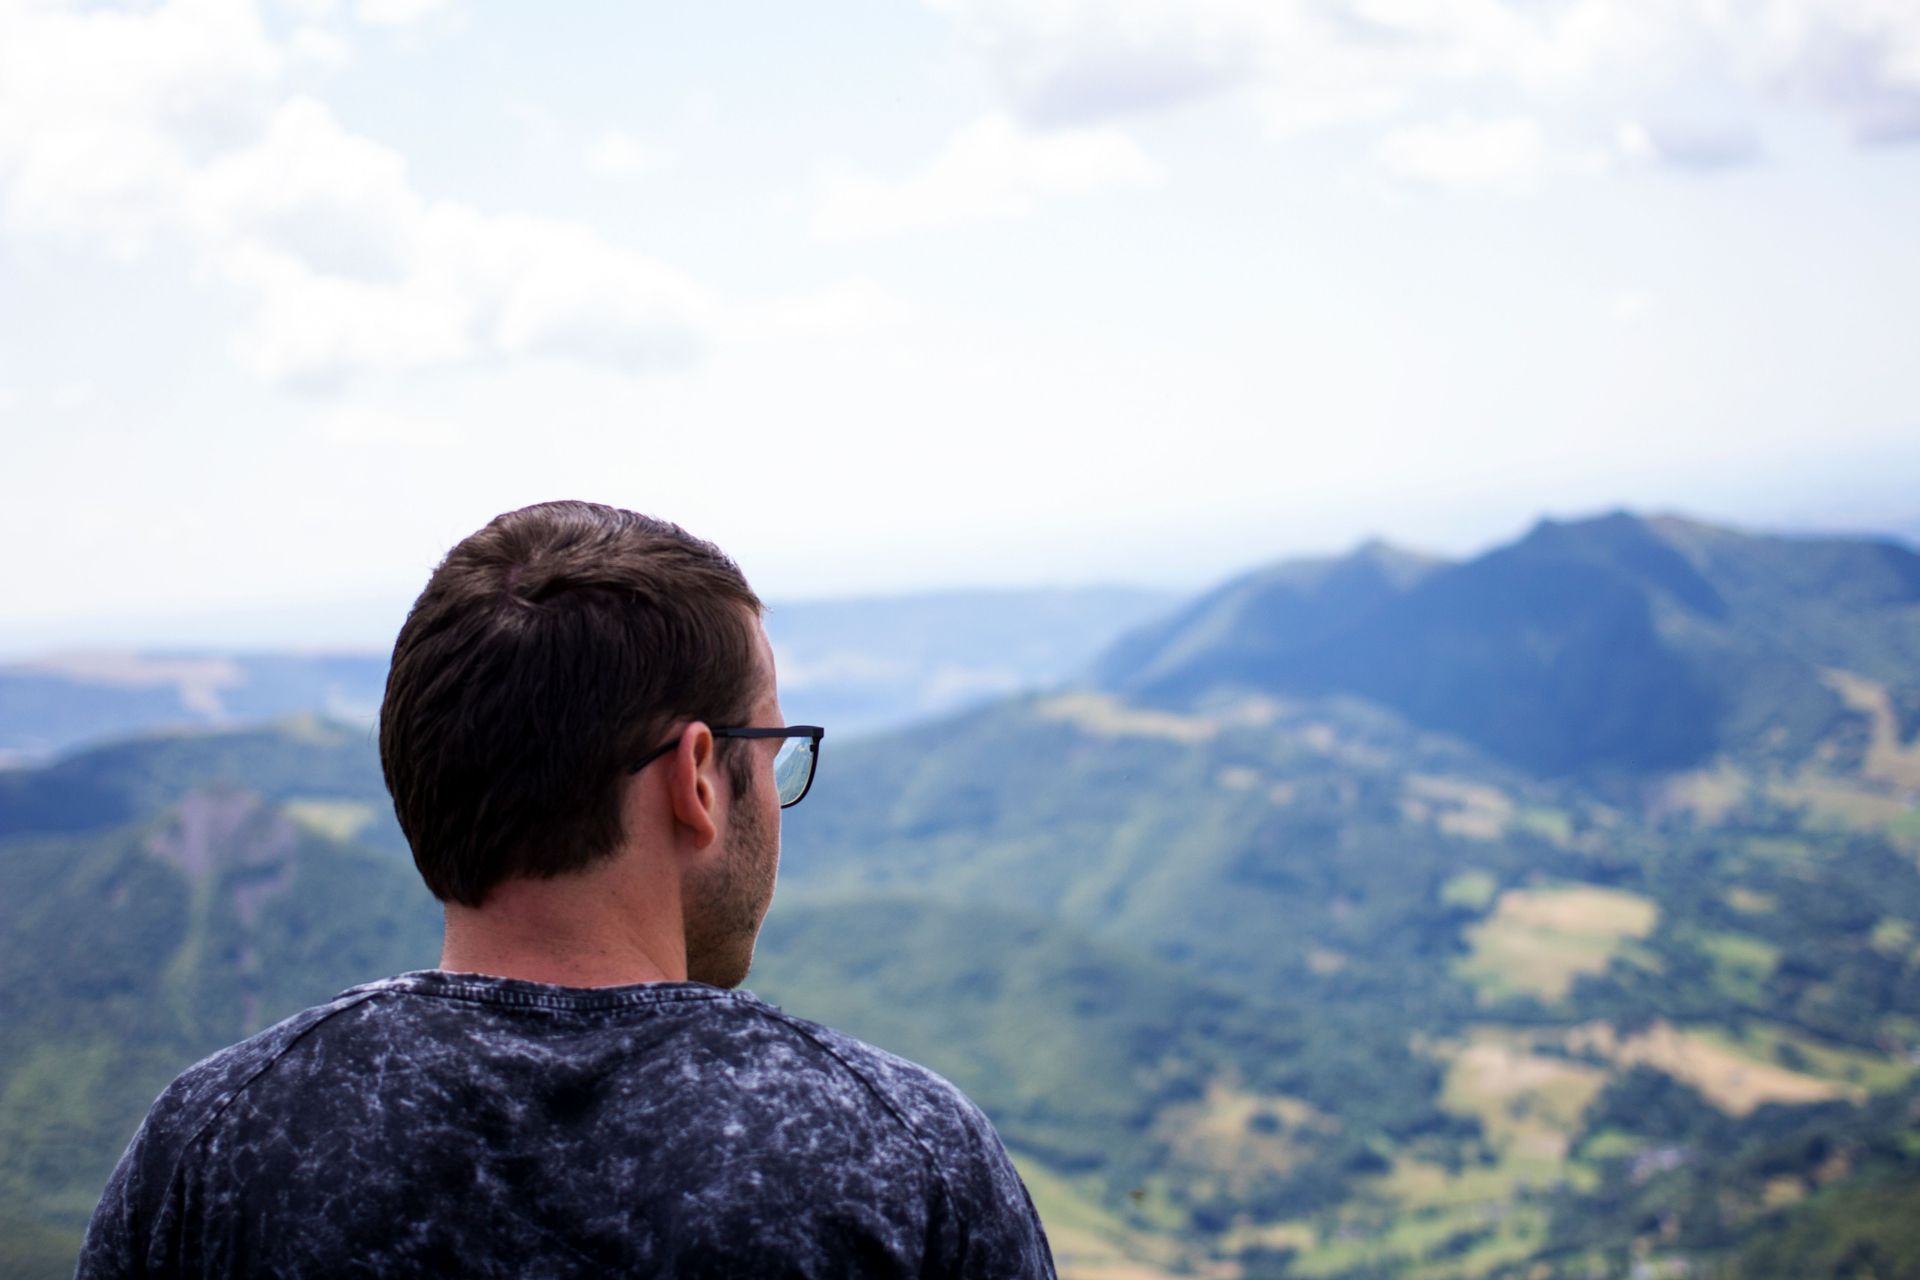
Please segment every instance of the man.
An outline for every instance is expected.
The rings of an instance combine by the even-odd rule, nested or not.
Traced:
[[[922,1068],[773,1008],[740,991],[778,866],[780,810],[806,795],[822,730],[784,725],[758,601],[730,558],[673,525],[603,506],[563,501],[507,513],[456,546],[434,573],[398,636],[381,716],[379,748],[397,814],[424,880],[446,908],[442,967],[357,987],[190,1068],[157,1101],[113,1175],[87,1234],[80,1275],[963,1277],[1052,1276],[1050,1252],[1030,1199],[987,1120],[949,1084]]]

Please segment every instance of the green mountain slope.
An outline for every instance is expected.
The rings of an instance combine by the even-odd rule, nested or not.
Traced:
[[[782,880],[751,985],[774,1000],[946,1071],[986,1106],[1033,1182],[1072,1276],[1517,1276],[1907,1274],[1920,1134],[1920,765],[1908,624],[1912,552],[1873,544],[1783,542],[1678,522],[1615,518],[1554,527],[1462,567],[1335,566],[1248,580],[1191,609],[1137,651],[1197,675],[1189,694],[1071,690],[1020,698],[862,743],[829,739],[813,796],[785,818]],[[431,961],[434,913],[403,858],[366,847],[386,810],[365,732],[293,726],[117,745],[0,780],[0,1009],[19,1032],[0,1042],[0,1186],[9,1192],[0,1272],[53,1271],[141,1109],[167,1075],[247,1029],[358,980]],[[1507,667],[1522,690],[1497,734],[1439,731],[1382,693],[1373,698],[1201,678],[1208,653],[1355,651],[1384,618],[1421,658],[1420,681],[1478,689]],[[1617,698],[1604,724],[1557,731],[1588,754],[1580,771],[1553,771],[1509,746]],[[1701,758],[1658,736],[1696,696],[1714,711]],[[1645,730],[1682,769],[1595,753],[1597,744]],[[1324,606],[1328,630],[1301,648],[1268,631]]]
[[[1374,541],[1343,557],[1288,561],[1241,576],[1205,594],[1166,617],[1123,636],[1097,660],[1092,671],[1093,683],[1125,693],[1153,689],[1194,692],[1219,683],[1256,684],[1285,659],[1350,628],[1445,565],[1444,561]]]
[[[1613,875],[1603,831],[1619,818],[1602,805],[1496,764],[1458,742],[1419,732],[1392,716],[1352,702],[1259,699],[1223,704],[1206,715],[1164,712],[1096,694],[1072,693],[1017,702],[874,744],[855,744],[826,757],[815,790],[822,803],[789,819],[783,875],[796,892],[915,891],[1030,911],[1206,969],[1252,994],[1302,991],[1327,1002],[1383,992],[1437,1010],[1473,1007],[1472,985],[1449,975],[1448,964],[1464,949],[1460,929],[1498,890],[1540,876]]]
[[[1704,828],[1690,815],[1663,830],[1565,787],[1556,790],[1372,709],[1341,702],[1223,706],[1209,719],[1072,694],[1022,702],[830,756],[817,804],[790,815],[782,887],[753,984],[790,1007],[936,1065],[981,1098],[1070,1229],[1071,1257],[1164,1268],[1232,1263],[1249,1273],[1479,1275],[1518,1258],[1578,1269],[1643,1235],[1644,1197],[1681,1204],[1711,1172],[1762,1137],[1759,1117],[1839,1135],[1872,1099],[1906,1087],[1920,1030],[1920,869],[1881,838],[1810,831],[1761,795]],[[0,1111],[21,1267],[71,1238],[141,1109],[165,1077],[243,1031],[360,979],[430,961],[432,909],[404,864],[312,832],[313,819],[221,789],[191,791],[152,820],[102,832],[0,841],[8,1050],[0,1059]],[[1814,1191],[1705,1234],[1700,1256],[1730,1257],[1814,1211],[1876,1221],[1883,1199],[1830,1168],[1793,1174]],[[1687,1107],[1644,1107],[1632,1091],[1648,1073],[1699,1094]],[[311,751],[311,778],[335,746],[292,739],[258,757],[282,766]],[[1599,1244],[1564,1224],[1612,1222]]]
[[[370,976],[431,965],[437,950],[438,911],[408,866],[311,831],[249,792],[211,788],[191,792],[147,820],[99,833],[16,837],[0,842],[0,1016],[8,1030],[0,1040],[0,1188],[20,1229],[0,1232],[0,1275],[70,1274],[78,1237],[111,1168],[152,1098],[178,1071],[211,1051]]]
[[[1303,1204],[1286,1185],[1166,1199],[1185,1218],[1157,1225],[1215,1257],[1237,1259],[1253,1274],[1471,1276],[1540,1265],[1574,1276],[1641,1248],[1724,1262],[1835,1197],[1851,1170],[1794,1173],[1822,1195],[1797,1200],[1761,1186],[1748,1209],[1700,1218],[1724,1172],[1737,1185],[1751,1150],[1790,1132],[1840,1134],[1910,1086],[1920,1047],[1920,851],[1884,831],[1825,828],[1758,787],[1714,816],[1621,809],[1569,783],[1543,783],[1379,711],[1339,701],[1216,701],[1208,714],[1179,714],[1091,694],[1036,699],[836,752],[822,769],[817,809],[787,827],[782,911],[876,891],[1044,915],[1063,940],[1089,934],[1089,949],[1122,948],[1304,1032],[1295,1054],[1358,1049],[1376,1064],[1366,1076],[1335,1070],[1320,1092],[1284,1087],[1333,1122],[1377,1137],[1330,1176],[1337,1203]],[[992,1097],[1001,1064],[971,1058],[972,1026],[943,1041],[939,1019],[975,981],[997,996],[1010,972],[1047,979],[1048,969],[976,921],[950,935],[927,919],[885,929],[851,909],[800,947],[776,946],[841,984],[835,1014],[891,1045],[923,1054]],[[1036,1033],[1010,999],[993,1007],[1015,1047],[1084,1032],[1056,1014]],[[1668,1202],[1689,1232],[1664,1242],[1643,1211]],[[1686,1106],[1643,1106],[1648,1076],[1686,1094]],[[936,969],[897,988],[930,943]],[[1224,1046],[1211,1047],[1224,1075],[1246,1070]],[[1018,1138],[1023,1115],[1014,1099],[1006,1123]],[[1103,1149],[1124,1147],[1109,1121]],[[1606,1222],[1598,1238],[1569,1224]]]
[[[1454,734],[1535,773],[1645,772],[1687,767],[1729,750],[1804,757],[1835,729],[1848,710],[1824,674],[1835,667],[1891,686],[1903,708],[1920,698],[1920,553],[1890,542],[1757,536],[1669,517],[1618,514],[1567,523],[1544,521],[1524,538],[1464,563],[1431,571],[1341,623],[1336,612],[1276,619],[1282,632],[1254,641],[1232,626],[1211,639],[1181,633],[1161,647],[1123,639],[1100,669],[1107,686],[1182,707],[1219,688],[1300,694],[1343,692],[1392,708],[1421,726]]]
[[[1379,1152],[1410,1142],[1453,1143],[1473,1135],[1431,1105],[1436,1068],[1395,1040],[1369,1035],[1358,1018],[1337,1027],[1283,1003],[1253,1000],[1227,985],[1108,942],[1095,941],[1040,916],[888,895],[782,903],[766,929],[752,984],[761,994],[947,1073],[989,1111],[1017,1153],[1077,1182],[1139,1226],[1179,1234],[1195,1221],[1223,1227],[1252,1204],[1274,1214],[1311,1212],[1336,1204],[1355,1177],[1381,1167]]]
[[[238,730],[179,732],[99,745],[36,768],[0,770],[0,838],[28,834],[72,834],[102,831],[149,817],[196,789],[223,786],[245,789],[294,806],[332,826],[335,834],[355,837],[365,844],[404,855],[406,846],[393,816],[370,730],[306,717]]]

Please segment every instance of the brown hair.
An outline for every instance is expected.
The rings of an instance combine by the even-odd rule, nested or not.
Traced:
[[[762,606],[736,564],[715,546],[665,521],[598,504],[564,500],[502,514],[454,547],[434,572],[398,634],[380,716],[379,745],[385,778],[418,869],[436,897],[478,907],[495,884],[513,877],[551,877],[579,870],[612,853],[622,839],[621,796],[628,771],[677,718],[739,724],[757,697],[755,623]]]

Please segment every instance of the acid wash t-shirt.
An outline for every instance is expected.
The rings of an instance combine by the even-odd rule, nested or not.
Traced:
[[[189,1069],[157,1100],[110,1180],[86,1236],[78,1276],[843,1277],[1053,1277],[1050,1251],[1030,1198],[987,1119],[955,1088],[930,1071],[777,1009],[748,994],[688,983],[585,989],[427,970],[353,988]]]

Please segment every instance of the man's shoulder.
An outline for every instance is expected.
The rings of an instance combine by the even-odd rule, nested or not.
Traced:
[[[976,1260],[955,1274],[1046,1275],[1044,1239],[1024,1190],[986,1116],[935,1071],[740,992],[685,985],[600,991],[566,990],[497,979],[420,972],[353,988],[194,1064],[163,1093],[119,1166],[89,1229],[85,1275],[113,1273],[112,1259],[144,1256],[157,1239],[195,1248],[193,1233],[244,1227],[245,1215],[215,1215],[218,1222],[169,1220],[175,1187],[191,1182],[199,1205],[248,1203],[256,1188],[341,1178],[347,1154],[388,1162],[417,1144],[432,1160],[399,1159],[406,1169],[454,1159],[478,1168],[497,1156],[501,1134],[518,1134],[515,1161],[555,1157],[554,1181],[583,1176],[583,1203],[591,1202],[596,1170],[619,1169],[623,1201],[634,1198],[652,1167],[673,1193],[658,1204],[683,1205],[689,1184],[708,1189],[700,1203],[764,1216],[783,1188],[805,1188],[803,1200],[775,1215],[805,1237],[805,1204],[838,1205],[885,1235],[906,1220],[932,1235],[903,1254]],[[381,1175],[383,1165],[357,1179],[364,1189],[405,1197],[407,1184]],[[452,1123],[415,1123],[457,1098]]]
[[[838,1031],[763,1005],[768,1016],[784,1024],[789,1033],[807,1040],[868,1094],[864,1104],[886,1109],[907,1132],[945,1195],[956,1275],[1052,1276],[1054,1271],[1046,1238],[1026,1189],[989,1119],[960,1089],[933,1070]]]
[[[996,1139],[988,1119],[962,1091],[938,1072],[843,1032],[792,1013],[746,992],[684,992],[649,1005],[654,1013],[671,1010],[706,1030],[687,1030],[761,1086],[804,1087],[813,1105],[884,1112],[933,1152]],[[454,983],[422,984],[433,975],[407,974],[355,986],[324,1003],[305,1009],[183,1070],[156,1102],[148,1122],[176,1147],[208,1129],[242,1096],[269,1107],[288,1088],[302,1092],[307,1074],[330,1069],[307,1061],[323,1043],[337,1047],[326,1058],[340,1057],[339,1047],[371,1036],[377,1039],[395,1034],[394,1018],[410,1027],[417,1010],[405,995],[458,995],[463,989]],[[609,1010],[579,1011],[583,1016],[619,1015]],[[456,1007],[465,1001],[457,999],[434,1003]],[[290,1072],[283,1089],[275,1083]]]
[[[291,1047],[336,1015],[370,999],[379,983],[370,988],[355,988],[324,1004],[308,1008],[188,1067],[155,1100],[114,1170],[88,1228],[79,1265],[80,1276],[124,1274],[139,1267],[146,1256],[150,1230],[161,1217],[172,1187],[194,1145],[210,1133],[248,1087],[283,1059]]]
[[[852,1105],[879,1106],[889,1112],[933,1154],[965,1149],[989,1140],[996,1150],[999,1144],[987,1117],[962,1091],[938,1072],[850,1035],[756,1000],[756,1012],[781,1028],[785,1035],[809,1046],[825,1069],[841,1074],[853,1088],[843,1096]]]
[[[307,1036],[336,1016],[372,999],[385,988],[384,980],[352,988],[324,1003],[303,1010],[206,1057],[180,1073],[156,1101],[147,1118],[146,1128],[163,1128],[176,1142],[187,1141],[216,1120],[247,1088],[276,1065]]]

